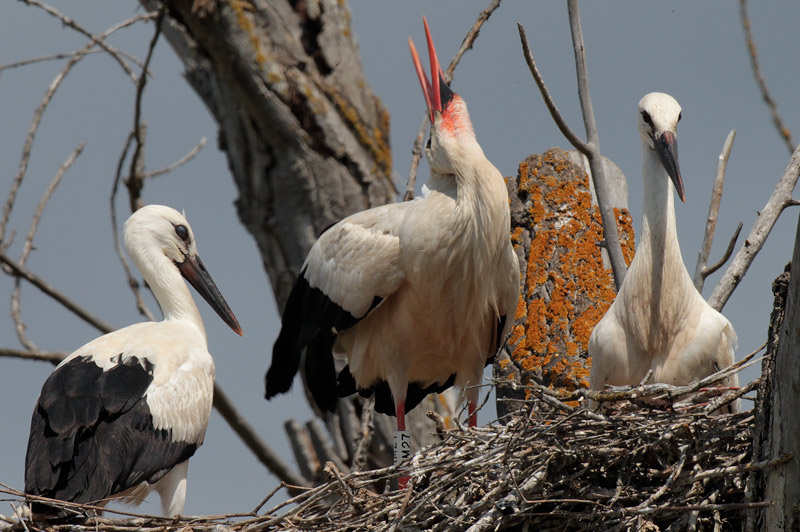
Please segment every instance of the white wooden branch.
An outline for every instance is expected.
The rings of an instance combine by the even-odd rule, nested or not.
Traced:
[[[784,173],[779,180],[773,192],[765,206],[760,212],[749,234],[709,298],[708,303],[717,310],[721,310],[745,274],[757,254],[761,249],[777,219],[785,208],[796,203],[792,198],[792,194],[800,174],[800,145],[795,150]]]
[[[733,130],[728,134],[722,150],[718,158],[718,161],[706,225],[704,237],[698,256],[694,278],[694,283],[698,291],[702,293],[703,286],[706,275],[703,274],[710,254],[716,227],[723,189],[725,177],[725,172],[735,137],[737,131]]]

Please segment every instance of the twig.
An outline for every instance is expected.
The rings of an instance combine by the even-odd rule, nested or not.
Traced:
[[[151,172],[144,173],[142,176],[143,179],[147,179],[154,178],[172,171],[182,166],[187,163],[196,156],[205,145],[207,141],[206,137],[202,137],[201,139],[195,147],[183,157],[177,161],[161,169]]]
[[[67,356],[63,353],[51,352],[47,352],[23,350],[19,350],[7,348],[0,348],[0,357],[16,358],[50,362],[54,364],[57,364]]]
[[[41,62],[74,58],[76,55],[90,55],[105,52],[102,50],[92,50],[87,52],[78,50],[72,52],[53,54],[4,64],[0,66],[0,72],[11,69],[18,68]]]
[[[130,212],[134,212],[142,206],[141,199],[141,191],[143,187],[144,161],[143,154],[145,138],[145,129],[141,119],[143,94],[147,81],[147,69],[152,59],[155,48],[161,34],[162,24],[167,8],[166,2],[159,10],[155,23],[155,30],[149,44],[145,62],[136,84],[133,131],[134,149],[130,163],[128,179],[124,180],[129,193]]]
[[[60,167],[40,201],[35,212],[25,240],[19,262],[20,266],[24,266],[33,246],[33,240],[36,233],[42,216],[47,203],[58,186],[67,170],[73,165],[78,156],[82,153],[85,143],[81,142]],[[33,342],[27,337],[24,323],[21,316],[21,279],[16,276],[10,304],[12,316],[18,338],[23,346],[32,351],[38,350]]]
[[[720,260],[710,266],[705,267],[701,273],[703,279],[704,279],[718,270],[726,263],[732,254],[743,226],[743,222],[740,222],[730,240],[727,248]]]
[[[525,29],[521,23],[517,23],[519,33],[525,59],[527,64],[536,84],[539,89],[545,104],[553,119],[559,129],[566,139],[579,151],[588,157],[591,151],[591,147],[579,137],[575,133],[568,125],[555,104],[533,58]]]
[[[92,48],[96,45],[106,52],[119,63],[122,68],[135,84],[136,80],[132,71],[122,58],[124,57],[138,65],[138,60],[131,55],[117,49],[105,42],[106,34],[97,35],[93,34],[72,19],[64,15],[52,7],[37,0],[19,0],[28,5],[38,7],[59,20],[65,26],[71,28],[89,38],[92,43]],[[152,14],[139,15],[130,19],[135,22],[152,18]],[[126,22],[125,26],[131,25]]]
[[[747,12],[747,0],[740,0],[740,16],[749,57],[754,76],[761,92],[762,96],[770,111],[773,122],[777,130],[779,135],[784,141],[790,153],[794,152],[796,146],[792,140],[790,130],[785,126],[777,109],[777,104],[772,97],[766,85],[765,79],[761,71],[758,59],[756,45],[751,30],[751,26]]]
[[[750,265],[764,244],[771,230],[780,215],[786,207],[792,205],[792,192],[800,175],[800,146],[795,150],[784,173],[779,180],[765,207],[761,210],[752,228],[743,245],[733,259],[709,298],[708,303],[716,310],[720,311],[747,271]]]
[[[460,46],[450,63],[444,74],[445,81],[449,84],[452,82],[453,74],[456,67],[464,53],[472,47],[479,34],[479,30],[497,8],[499,7],[501,0],[492,0],[488,7],[479,14],[477,19],[462,41]],[[416,177],[418,166],[422,153],[422,144],[429,120],[426,113],[412,147],[412,158],[406,190],[403,200],[406,201],[413,199]]]
[[[115,329],[98,318],[93,316],[53,287],[48,283],[19,264],[7,256],[4,252],[0,251],[0,262],[8,266],[14,275],[22,277],[38,288],[44,293],[52,298],[82,319],[105,334]]]
[[[680,458],[678,463],[664,484],[646,500],[639,504],[636,509],[640,510],[648,507],[660,497],[665,494],[675,480],[681,473],[686,462],[687,457],[688,445],[684,445],[680,447]]]
[[[139,15],[115,25],[98,36],[94,36],[90,42],[80,51],[84,53],[78,53],[70,59],[51,83],[42,100],[34,113],[34,117],[24,143],[18,171],[13,180],[3,210],[2,218],[0,220],[0,251],[8,250],[8,244],[5,240],[6,231],[19,189],[26,173],[34,140],[44,112],[49,104],[55,92],[68,74],[77,63],[96,46],[109,36],[120,29],[127,27],[139,21],[149,19],[151,15]],[[47,10],[52,8],[34,0],[20,0],[40,7]]]
[[[122,152],[118,160],[110,197],[110,214],[112,230],[112,238],[116,252],[119,258],[125,274],[129,288],[132,290],[136,303],[137,309],[144,317],[150,321],[155,321],[153,314],[146,305],[139,289],[140,285],[133,273],[123,251],[122,244],[119,237],[119,227],[117,219],[116,206],[116,197],[121,179],[122,169],[129,149],[133,141],[133,133],[131,132],[128,136]]]
[[[725,172],[737,131],[732,130],[728,135],[723,146],[722,152],[719,154],[715,177],[703,241],[698,256],[694,278],[694,283],[698,291],[702,293],[705,277],[709,274],[703,275],[708,259],[712,245],[716,227],[723,189],[725,177]]]

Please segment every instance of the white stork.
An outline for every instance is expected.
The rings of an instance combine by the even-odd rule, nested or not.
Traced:
[[[136,504],[154,489],[160,494],[164,515],[175,516],[182,512],[185,498],[188,460],[203,441],[212,403],[215,370],[201,317],[182,276],[189,282],[236,333],[242,335],[241,327],[198,256],[194,236],[184,216],[168,206],[150,205],[135,212],[124,225],[124,242],[130,256],[159,302],[165,320],[135,324],[99,337],[70,354],[45,381],[32,418],[25,465],[25,493],[73,502],[105,504],[109,498],[121,498]],[[59,514],[49,507],[34,503],[32,511],[45,517]]]
[[[593,331],[589,343],[589,354],[592,359],[590,387],[599,391],[605,385],[635,385],[640,383],[649,370],[653,370],[652,381],[682,385],[698,380],[733,364],[737,338],[731,323],[708,304],[697,290],[683,262],[677,236],[673,192],[673,183],[681,200],[685,201],[684,189],[678,163],[676,132],[682,109],[674,98],[664,93],[649,93],[638,104],[638,127],[642,141],[644,196],[642,229],[636,253],[615,301]],[[738,386],[738,378],[734,373],[724,385]]]
[[[347,217],[325,231],[311,248],[283,311],[282,328],[273,348],[272,364],[266,375],[266,398],[289,391],[305,350],[306,382],[321,411],[333,411],[338,397],[358,392],[363,395],[376,394],[375,410],[396,417],[398,431],[405,431],[405,415],[428,394],[456,386],[463,388],[469,404],[469,425],[476,425],[476,406],[484,367],[492,361],[513,320],[519,291],[519,263],[510,241],[510,217],[507,191],[501,174],[487,159],[475,137],[465,102],[444,81],[426,21],[425,26],[431,66],[432,82],[427,79],[410,38],[411,53],[423,90],[431,122],[431,133],[425,150],[432,172],[422,197],[407,202],[376,207]],[[333,355],[348,362],[337,378]]]

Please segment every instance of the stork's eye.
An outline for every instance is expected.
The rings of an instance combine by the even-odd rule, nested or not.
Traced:
[[[189,234],[188,230],[185,225],[180,224],[175,226],[175,231],[178,237],[185,242],[188,242],[189,238]]]
[[[431,138],[430,136],[427,140],[426,145],[426,149],[430,150],[431,148]]]
[[[642,111],[641,115],[644,122],[652,127],[653,125],[652,120],[648,112],[646,111]]]

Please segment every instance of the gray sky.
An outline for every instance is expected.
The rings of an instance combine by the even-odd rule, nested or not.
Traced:
[[[635,125],[636,105],[645,92],[660,91],[672,94],[684,108],[678,136],[687,203],[677,205],[678,229],[685,262],[693,274],[718,155],[729,130],[737,129],[711,261],[719,258],[739,220],[746,235],[788,163],[789,153],[775,131],[750,71],[736,2],[646,2],[642,1],[584,2],[582,12],[593,101],[604,155],[615,161],[628,177],[630,206],[637,230],[641,219],[640,143]],[[282,426],[289,416],[303,422],[312,415],[298,391],[267,403],[263,398],[263,379],[279,323],[272,294],[254,242],[238,222],[233,204],[237,194],[222,153],[216,149],[216,125],[181,76],[182,67],[165,41],[157,48],[144,100],[144,115],[148,123],[147,168],[154,171],[180,158],[204,136],[209,141],[198,157],[180,170],[146,184],[144,200],[183,209],[196,234],[202,258],[244,328],[245,337],[239,338],[200,300],[218,380],[268,444],[293,464]],[[84,153],[70,170],[47,208],[28,267],[96,315],[119,328],[140,320],[111,243],[109,196],[117,161],[133,118],[134,86],[105,54],[84,59],[59,89],[42,122],[10,227],[18,234],[10,255],[17,257],[37,202],[58,168],[79,142],[86,141]],[[451,87],[467,101],[477,137],[489,159],[506,175],[514,174],[522,158],[554,146],[569,147],[550,119],[522,57],[515,22],[525,24],[534,56],[555,100],[573,129],[583,135],[565,4],[561,2],[515,2],[507,0],[483,28],[474,49],[463,57]],[[424,49],[421,15],[426,13],[441,61],[447,63],[487,1],[385,2],[350,0],[350,8],[368,80],[391,114],[391,138],[399,189],[404,188],[410,160],[410,147],[426,108],[406,47],[409,35]],[[216,514],[251,510],[277,483],[255,460],[218,415],[213,412],[204,444],[191,461],[185,514]],[[739,336],[737,360],[764,342],[772,298],[770,286],[791,256],[798,211],[791,209],[784,214],[761,253],[723,311],[732,322]],[[789,47],[800,23],[800,4],[787,0],[751,8],[751,19],[764,74],[785,121],[800,140],[800,107],[797,103],[800,54]],[[30,416],[41,386],[52,369],[51,365],[0,358],[0,482],[21,489]],[[64,63],[48,62],[0,73],[0,167],[3,199],[17,170],[25,136],[37,104]],[[80,48],[87,41],[38,9],[7,0],[0,5],[0,64]],[[26,284],[23,288],[22,311],[30,337],[41,349],[69,352],[98,335],[96,331]],[[97,34],[139,11],[137,2],[67,1],[50,3]],[[143,59],[153,26],[139,25],[113,36],[111,43]],[[8,309],[0,320],[2,346],[18,347]],[[0,278],[0,302],[9,301],[13,282]],[[128,214],[124,191],[117,207],[123,218]],[[160,512],[156,496],[141,511]],[[706,281],[706,298],[720,277],[719,273]],[[745,382],[758,372],[745,373]]]

